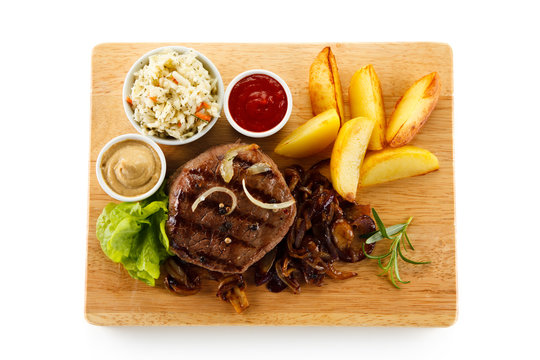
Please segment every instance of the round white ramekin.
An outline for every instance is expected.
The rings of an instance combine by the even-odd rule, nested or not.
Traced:
[[[101,149],[96,162],[96,175],[99,183],[102,188],[108,195],[117,200],[124,202],[133,202],[142,200],[151,196],[157,191],[164,182],[166,171],[166,160],[163,152],[159,146],[152,140],[149,137],[137,134],[124,134],[112,139]],[[136,140],[144,142],[152,147],[158,154],[161,164],[161,168],[160,177],[154,187],[147,192],[143,194],[135,196],[124,196],[117,193],[111,189],[104,179],[101,169],[101,163],[104,153],[113,145],[126,140]]]
[[[233,128],[240,133],[246,136],[254,138],[261,138],[270,136],[276,133],[283,128],[289,119],[292,111],[293,104],[291,91],[284,80],[276,74],[270,71],[262,69],[253,69],[241,73],[234,78],[227,87],[224,97],[224,103],[223,107],[225,115],[228,121]],[[255,132],[247,130],[243,128],[235,122],[230,112],[228,105],[229,96],[234,86],[241,80],[246,77],[255,74],[261,74],[269,76],[278,81],[285,91],[288,104],[286,112],[282,120],[273,128],[263,132]]]
[[[125,100],[130,96],[132,87],[135,80],[134,74],[143,67],[149,63],[149,57],[155,54],[171,50],[175,51],[180,54],[189,51],[194,51],[198,60],[202,63],[204,67],[209,73],[211,77],[217,79],[217,93],[219,106],[223,109],[224,87],[223,82],[220,74],[218,70],[215,66],[207,57],[193,49],[180,46],[168,46],[155,49],[145,54],[135,62],[128,72],[124,81],[122,99],[125,112],[129,120],[133,126],[139,133],[143,134],[140,125],[133,119],[133,111],[130,104]],[[144,135],[149,137],[157,143],[167,145],[183,145],[194,141],[205,135],[215,124],[219,118],[219,116],[213,118],[201,131],[189,138],[185,139],[163,138],[156,136]]]

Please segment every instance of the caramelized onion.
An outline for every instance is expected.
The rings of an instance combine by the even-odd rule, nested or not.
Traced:
[[[302,179],[303,169],[298,165],[294,165],[290,167],[289,167],[284,170],[284,176],[289,188],[291,192],[293,192],[298,184],[300,183]]]
[[[232,199],[232,204],[229,211],[224,215],[228,215],[233,212],[237,205],[237,198],[235,194],[231,190],[224,187],[212,187],[199,196],[192,205],[192,212],[194,212],[200,202],[204,201],[208,196],[215,192],[223,192],[229,195]]]
[[[303,239],[304,239],[305,234],[306,230],[306,224],[304,220],[302,219],[298,219],[297,221],[297,225],[295,229],[296,233],[294,237],[294,246],[295,248],[299,248]]]
[[[353,277],[357,275],[355,272],[344,271],[340,271],[334,268],[333,264],[329,264],[326,273],[329,276],[334,279],[343,280]]]
[[[293,278],[293,273],[296,269],[292,267],[289,268],[290,261],[288,257],[285,257],[282,261],[280,266],[279,262],[275,262],[275,267],[276,273],[280,280],[286,284],[295,294],[300,292],[300,285],[297,280]]]
[[[261,259],[257,263],[255,269],[255,285],[259,286],[268,282],[271,278],[271,273],[277,253],[277,246],[269,252]]]
[[[165,286],[171,291],[179,295],[184,295],[184,296],[196,294],[201,288],[200,278],[198,274],[190,269],[187,265],[183,265],[180,260],[175,257],[170,257],[165,263],[165,269],[168,274],[164,280]]]
[[[265,203],[260,201],[256,199],[249,193],[245,184],[245,179],[243,179],[242,182],[243,188],[245,193],[247,197],[251,202],[257,206],[265,209],[276,210],[286,208],[291,206],[296,203],[294,199],[281,203]]]
[[[276,293],[278,293],[286,289],[288,286],[282,281],[280,279],[275,272],[274,272],[272,277],[270,279],[266,286],[269,291]]]
[[[286,240],[288,253],[291,257],[301,259],[305,258],[308,254],[306,250],[302,248],[295,248],[294,244],[295,244],[297,237],[298,230],[297,227],[299,226],[294,226],[289,232]],[[302,239],[299,240],[303,240],[303,237]]]

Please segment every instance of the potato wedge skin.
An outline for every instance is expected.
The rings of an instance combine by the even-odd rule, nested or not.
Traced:
[[[329,49],[329,56],[330,66],[334,82],[334,88],[337,107],[338,114],[342,125],[345,121],[344,114],[344,103],[343,98],[342,87],[339,75],[337,64],[335,57],[330,48]]]
[[[390,147],[399,147],[408,144],[418,132],[427,120],[437,103],[440,93],[441,88],[440,77],[437,72],[433,72],[416,81],[405,93],[397,103],[388,123],[386,133],[386,141]]]
[[[351,202],[355,202],[359,180],[362,162],[375,124],[374,120],[363,117],[359,117],[350,120],[341,127],[334,145],[330,162],[330,169],[333,187],[344,199]]]
[[[369,152],[364,159],[360,173],[360,182],[363,187],[370,186],[404,178],[425,174],[439,169],[439,162],[436,156],[427,150],[414,146],[409,145],[397,148],[386,148],[380,151]]]
[[[349,88],[349,98],[352,118],[359,117],[367,117],[375,120],[375,124],[368,148],[370,150],[380,150],[384,148],[386,143],[385,133],[386,127],[386,122],[382,91],[379,79],[372,65],[370,64],[355,72],[351,80]]]
[[[330,109],[321,113],[308,121],[297,128],[280,142],[273,151],[281,155],[293,158],[300,158],[309,156],[317,153],[323,150],[334,141],[338,133],[340,126],[340,120],[336,109]]]
[[[343,98],[341,84],[336,61],[334,55],[329,47],[325,47],[317,56],[310,67],[309,76],[309,91],[312,107],[313,115],[317,115],[320,113],[332,108],[336,109],[340,118],[341,123],[344,123],[343,102]]]

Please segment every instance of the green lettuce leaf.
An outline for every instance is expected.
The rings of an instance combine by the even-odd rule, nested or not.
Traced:
[[[97,221],[96,228],[96,233],[103,251],[112,261],[122,264],[131,276],[152,286],[156,285],[154,280],[160,277],[160,264],[171,255],[169,251],[169,241],[165,231],[165,225],[168,215],[168,198],[164,191],[164,184],[157,193],[147,199],[137,202],[109,203],[103,210]]]

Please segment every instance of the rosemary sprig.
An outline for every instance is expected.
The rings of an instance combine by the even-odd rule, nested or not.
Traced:
[[[387,239],[392,241],[388,252],[379,256],[373,256],[366,253],[364,243],[363,245],[363,249],[366,256],[371,259],[376,259],[379,267],[382,271],[379,275],[387,275],[394,286],[399,289],[397,282],[404,284],[411,282],[402,280],[399,273],[398,258],[400,258],[404,261],[413,264],[429,264],[429,261],[424,262],[416,261],[409,259],[403,255],[401,248],[407,251],[406,245],[408,245],[410,249],[414,251],[414,248],[411,243],[406,231],[413,218],[411,217],[404,223],[391,226],[385,227],[376,210],[372,208],[373,217],[377,225],[378,231],[373,234],[367,239],[365,243],[370,244],[377,242],[384,239]],[[389,257],[387,264],[383,264],[383,260]]]

